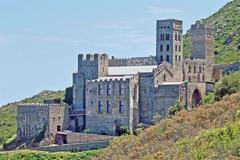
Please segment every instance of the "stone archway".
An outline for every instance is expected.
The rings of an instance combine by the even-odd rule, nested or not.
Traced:
[[[201,94],[199,90],[197,89],[195,89],[192,95],[192,105],[193,107],[201,104],[202,95]]]

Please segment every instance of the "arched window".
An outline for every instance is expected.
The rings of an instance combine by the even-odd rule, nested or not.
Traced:
[[[164,74],[163,77],[164,83],[166,80],[166,74]]]
[[[179,44],[179,52],[181,52],[181,46]]]
[[[166,46],[166,51],[169,51],[170,49],[169,45]]]
[[[160,45],[160,51],[163,51],[163,45]]]
[[[199,73],[203,72],[202,71],[202,67],[200,65],[199,67]]]
[[[169,61],[169,55],[167,55],[166,60],[168,63]]]
[[[191,72],[191,66],[189,64],[188,71],[190,74]]]
[[[160,36],[160,40],[164,40],[164,34],[161,34]]]
[[[188,81],[191,82],[191,76],[189,76]]]
[[[202,77],[204,83],[205,79],[205,76],[204,75]]]
[[[161,63],[163,60],[163,56],[161,54],[160,59]]]
[[[197,81],[200,82],[200,74],[198,74],[197,77]]]
[[[175,50],[177,53],[177,45],[175,45]]]
[[[194,66],[194,73],[196,73],[196,66]]]
[[[170,35],[168,34],[166,34],[166,40],[169,40],[170,39]]]

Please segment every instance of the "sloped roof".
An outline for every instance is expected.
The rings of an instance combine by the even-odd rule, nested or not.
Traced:
[[[139,73],[137,72],[143,73],[152,72],[155,67],[156,69],[157,65],[148,65],[146,66],[122,66],[108,67],[108,75],[131,75]]]

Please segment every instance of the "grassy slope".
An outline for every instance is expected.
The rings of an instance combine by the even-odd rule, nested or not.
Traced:
[[[9,138],[16,133],[16,109],[18,104],[21,103],[39,103],[43,102],[44,99],[48,99],[59,98],[63,99],[64,97],[64,91],[59,91],[55,92],[51,91],[44,91],[36,95],[31,98],[27,98],[19,102],[12,103],[1,107],[0,110],[0,145]]]
[[[215,29],[215,45],[216,63],[231,63],[235,62],[240,59],[240,48],[238,48],[237,42],[239,42],[239,47],[240,45],[240,0],[234,0],[232,1],[227,4],[221,9],[220,10],[209,17],[201,20],[204,24],[208,23],[213,25]],[[191,51],[191,39],[189,35],[190,34],[186,34],[184,40],[184,53],[187,58],[190,55]],[[230,36],[234,36],[230,44],[224,45],[225,40]]]
[[[184,110],[179,112],[176,116],[162,120],[161,122],[149,128],[138,136],[130,135],[124,136],[114,139],[112,143],[99,157],[101,159],[173,159],[202,159],[207,158],[212,159],[216,158],[215,155],[219,155],[223,158],[236,157],[240,157],[239,148],[240,150],[239,126],[240,121],[239,117],[240,107],[240,93],[229,96],[226,96],[223,100],[210,105],[201,106],[189,111]],[[232,139],[228,140],[230,136]]]
[[[8,152],[0,153],[0,159],[3,160],[41,160],[50,160],[54,159],[59,160],[90,160],[91,158],[96,156],[100,151],[101,150],[93,150],[91,151],[87,151],[75,153],[67,152],[63,152],[51,153],[39,151],[20,151]]]

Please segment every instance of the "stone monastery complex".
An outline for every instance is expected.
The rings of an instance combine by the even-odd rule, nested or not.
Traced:
[[[18,139],[31,139],[44,131],[44,134],[62,132],[69,129],[73,132],[83,132],[87,130],[90,134],[109,135],[114,136],[118,127],[125,126],[132,132],[138,123],[149,124],[153,124],[153,118],[157,113],[163,117],[167,115],[170,108],[178,101],[182,103],[186,109],[190,109],[201,103],[201,99],[205,94],[213,89],[213,84],[221,78],[221,71],[220,67],[214,64],[214,36],[212,26],[202,24],[199,22],[191,26],[192,46],[192,53],[190,58],[183,58],[183,38],[182,21],[173,19],[166,20],[157,20],[156,29],[156,55],[147,57],[121,58],[110,57],[106,54],[80,54],[78,57],[78,72],[73,74],[73,104],[69,106],[65,104],[21,104],[18,108],[18,124],[17,135]]]

